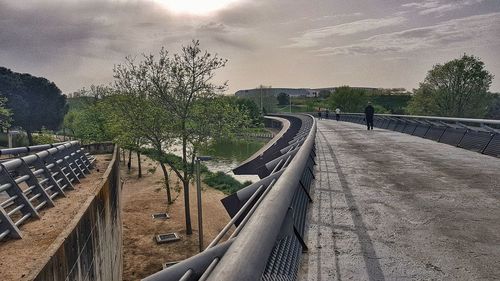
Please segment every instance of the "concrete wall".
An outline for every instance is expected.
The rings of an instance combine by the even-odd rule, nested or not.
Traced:
[[[86,206],[77,215],[66,231],[67,235],[63,241],[58,241],[47,253],[50,258],[34,280],[40,281],[44,280],[65,281],[85,281],[89,280],[118,281],[122,279],[122,233],[121,210],[121,185],[119,177],[119,158],[116,147],[113,153],[113,158],[103,177],[102,186],[96,190],[95,197],[87,199]]]

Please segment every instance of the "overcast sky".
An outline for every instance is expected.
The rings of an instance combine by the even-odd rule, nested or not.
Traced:
[[[113,65],[123,62],[125,56],[156,52],[163,46],[174,53],[195,38],[200,40],[203,48],[229,59],[228,66],[217,74],[217,81],[229,81],[228,94],[240,89],[253,88],[261,84],[276,87],[321,87],[345,85],[372,87],[396,87],[415,88],[434,64],[460,57],[464,52],[480,57],[486,64],[486,68],[495,76],[491,90],[500,92],[500,0],[183,0],[0,0],[0,64],[17,72],[25,72],[54,81],[66,94],[93,84],[107,84],[112,81]]]

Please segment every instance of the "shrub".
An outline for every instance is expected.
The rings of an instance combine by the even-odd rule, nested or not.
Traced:
[[[227,194],[231,194],[246,186],[252,182],[246,181],[245,183],[241,183],[233,177],[222,172],[210,173],[212,172],[207,172],[203,181],[206,184]]]

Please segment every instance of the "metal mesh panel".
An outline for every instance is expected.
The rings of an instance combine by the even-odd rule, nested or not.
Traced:
[[[431,125],[419,124],[415,130],[413,134],[413,135],[421,137],[424,137],[428,131],[430,126]]]
[[[381,128],[385,120],[386,119],[380,118],[375,117],[374,124],[375,127]]]
[[[446,128],[447,127],[431,127],[428,132],[425,136],[426,139],[428,139],[432,140],[437,141],[443,133]]]
[[[291,204],[293,214],[294,224],[296,227],[300,235],[303,236],[307,209],[309,200],[304,190],[300,187],[296,189],[296,191],[294,196],[292,200],[292,206]]]
[[[493,134],[488,132],[472,131],[468,131],[463,138],[459,146],[466,149],[478,152],[482,152],[483,150],[490,141],[492,138]]]
[[[396,127],[400,122],[395,120],[390,120],[392,121],[388,124],[387,128],[388,130],[392,130],[394,131]]]
[[[483,153],[491,156],[500,157],[500,134],[497,133],[490,142],[486,148]]]
[[[417,126],[417,124],[415,123],[408,123],[404,129],[403,132],[404,133],[412,135],[415,130]]]
[[[405,128],[407,124],[408,123],[404,121],[400,121],[395,128],[394,131],[403,132],[403,131]]]
[[[278,241],[277,242],[274,247],[269,258],[267,265],[261,279],[263,281],[283,281],[281,280],[291,281],[296,280],[302,247],[295,235],[291,234]]]
[[[465,132],[466,132],[466,129],[458,128],[448,128],[441,137],[440,142],[455,146],[457,146],[460,142],[463,137]]]

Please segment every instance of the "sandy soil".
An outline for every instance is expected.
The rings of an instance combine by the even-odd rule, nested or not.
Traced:
[[[154,273],[162,269],[162,264],[167,262],[183,260],[198,253],[198,232],[197,217],[196,190],[192,185],[190,189],[191,215],[193,234],[188,236],[185,231],[184,202],[183,195],[173,190],[173,196],[177,200],[171,205],[167,205],[166,192],[163,187],[163,174],[158,164],[145,157],[142,162],[143,172],[143,178],[137,180],[136,158],[133,158],[132,172],[128,173],[126,165],[122,165],[122,177],[125,181],[123,188],[123,230],[124,266],[123,281],[138,280]],[[202,194],[203,202],[204,235],[205,247],[216,236],[230,219],[219,200],[226,196],[221,192],[204,186]],[[164,244],[158,245],[153,239],[155,234],[165,233],[176,232],[181,236],[181,240],[170,244]],[[167,220],[152,220],[152,214],[167,211],[171,218]],[[176,185],[177,181],[172,172],[171,184]]]
[[[91,174],[81,180],[81,184],[75,184],[75,190],[65,190],[66,197],[58,197],[54,198],[55,207],[42,209],[40,211],[41,218],[39,220],[31,219],[19,227],[24,238],[17,240],[9,240],[0,242],[0,251],[1,255],[0,264],[0,280],[4,281],[15,280],[32,280],[46,262],[48,257],[51,253],[46,252],[51,246],[60,236],[83,206],[89,197],[96,189],[100,184],[103,175],[111,159],[111,155],[97,155],[96,168],[93,169]]]

